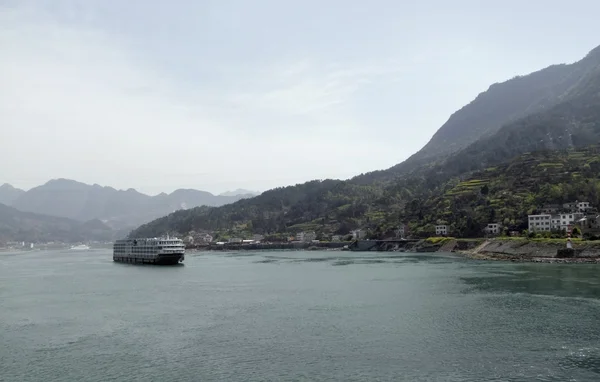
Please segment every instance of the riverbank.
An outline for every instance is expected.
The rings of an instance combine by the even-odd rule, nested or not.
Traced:
[[[523,262],[565,263],[600,263],[600,241],[585,241],[573,239],[573,251],[566,251],[566,239],[487,238],[471,239],[461,239],[441,237],[433,237],[420,240],[360,240],[356,242],[330,242],[308,243],[297,242],[287,243],[267,243],[239,244],[229,243],[222,245],[214,244],[187,249],[218,251],[255,250],[333,250],[337,251],[345,249],[363,252],[371,251],[384,252],[448,252],[455,253],[474,260],[485,260]]]
[[[580,263],[600,263],[600,241],[584,241],[577,239],[573,239],[573,250],[566,249],[566,239],[539,239],[517,238],[492,238],[460,239],[444,237],[433,237],[421,240],[405,241],[386,240],[380,241],[359,241],[349,246],[351,250],[364,251],[421,252],[449,252],[456,253],[471,259],[522,262]]]
[[[257,243],[243,244],[239,243],[211,244],[200,246],[188,246],[187,249],[191,249],[205,251],[226,251],[249,250],[340,250],[345,246],[349,245],[350,242],[283,242],[279,243]]]
[[[512,238],[508,239],[483,239],[476,241],[467,248],[462,249],[457,248],[453,251],[471,259],[522,262],[565,263],[596,263],[600,264],[600,241],[573,241],[573,251],[566,251],[566,240],[556,239],[529,240],[524,238]],[[460,243],[460,239],[456,242]]]

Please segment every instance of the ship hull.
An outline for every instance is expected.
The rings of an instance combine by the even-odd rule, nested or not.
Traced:
[[[116,262],[126,263],[133,264],[139,264],[162,265],[176,265],[184,261],[184,255],[178,255],[158,256],[155,258],[143,258],[128,256],[113,256],[113,261]]]

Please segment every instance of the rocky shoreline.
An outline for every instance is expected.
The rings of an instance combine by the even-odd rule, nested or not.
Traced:
[[[600,264],[600,242],[579,242],[574,244],[574,257],[558,257],[559,250],[565,248],[566,243],[537,241],[522,239],[524,240],[512,240],[492,239],[490,240],[481,240],[479,244],[471,248],[463,249],[456,249],[452,251],[471,259],[480,260],[521,262],[552,263],[571,263]]]
[[[466,239],[442,238],[429,238],[421,240],[392,245],[379,245],[372,247],[373,251],[428,252],[438,252],[455,253],[470,259],[479,260],[548,263],[573,263],[600,264],[600,241],[574,241],[572,250],[566,250],[566,240],[546,240],[518,238]]]
[[[567,256],[558,252],[565,252],[566,240],[542,240],[519,238],[501,239],[503,238],[483,239],[430,238],[421,240],[407,241],[382,241],[362,240],[358,243],[269,243],[246,245],[235,245],[207,246],[192,249],[199,250],[219,251],[246,250],[323,250],[338,251],[343,250],[389,252],[411,252],[415,253],[436,252],[454,253],[473,260],[548,263],[567,263],[600,264],[600,241],[574,241],[573,246],[574,250]]]

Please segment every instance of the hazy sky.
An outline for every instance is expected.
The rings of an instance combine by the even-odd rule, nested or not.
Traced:
[[[183,187],[219,192],[240,187],[259,190],[316,179],[342,178],[394,165],[420,149],[451,114],[492,84],[557,63],[577,61],[600,42],[600,1],[584,1],[374,0],[214,0],[129,1],[117,0],[0,0],[0,180],[26,189],[58,177],[123,188],[132,187],[151,194]]]

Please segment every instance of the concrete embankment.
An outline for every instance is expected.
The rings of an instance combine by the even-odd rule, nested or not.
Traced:
[[[566,249],[566,240],[554,239],[547,240],[518,238],[504,239],[466,239],[444,238],[429,238],[429,239],[400,242],[392,241],[379,241],[374,245],[375,241],[364,241],[356,245],[357,250],[384,251],[423,252],[452,252],[461,254],[471,259],[535,262],[580,263],[600,263],[600,241],[574,241],[572,250]]]
[[[198,250],[219,250],[223,251],[244,250],[340,250],[347,245],[350,250],[357,251],[431,252],[450,252],[457,253],[472,259],[529,262],[582,263],[600,263],[600,241],[574,241],[572,250],[566,250],[566,240],[544,240],[512,238],[508,239],[465,239],[443,238],[430,238],[421,240],[361,240],[353,242],[291,243],[272,243],[211,245],[194,248]]]
[[[190,247],[190,249],[203,250],[234,251],[235,250],[313,250],[336,249],[338,250],[351,243],[348,242],[322,242],[316,243],[292,242],[290,243],[260,243],[250,244],[228,243],[220,245],[214,244],[203,246]]]
[[[457,252],[474,259],[531,262],[581,263],[600,263],[600,242],[574,242],[572,251],[566,250],[566,241],[557,240],[555,241],[540,241],[523,239],[519,240],[515,239],[492,239],[490,240],[483,240],[476,247],[464,250],[458,249]]]

